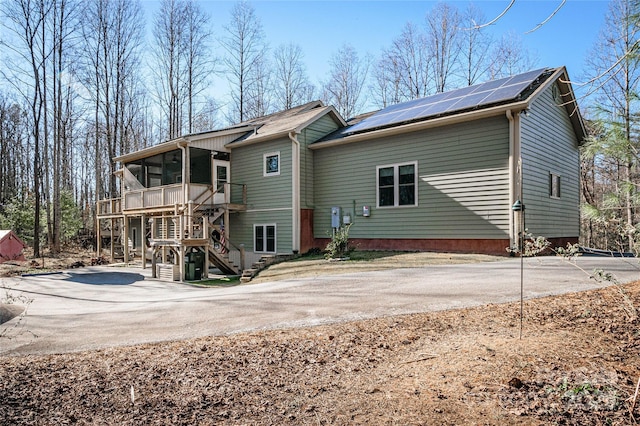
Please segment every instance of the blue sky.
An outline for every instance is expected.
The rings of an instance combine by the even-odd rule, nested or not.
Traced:
[[[255,0],[251,2],[263,26],[266,38],[272,48],[284,43],[294,42],[302,46],[310,79],[317,85],[327,74],[329,57],[344,43],[350,43],[359,52],[367,52],[375,57],[399,35],[407,22],[422,24],[427,13],[438,2],[432,1],[292,1]],[[524,44],[538,59],[537,67],[547,67],[566,66],[573,81],[581,81],[585,59],[594,44],[603,25],[609,2],[602,0],[568,0],[561,10],[546,24],[533,33],[525,34],[543,21],[561,4],[561,0],[517,0],[504,16],[489,28],[496,38],[510,32],[518,34]],[[211,16],[214,35],[217,39],[223,35],[223,27],[229,20],[229,12],[235,2],[227,1],[201,0],[201,5]],[[484,12],[487,22],[496,17],[509,5],[510,0],[475,0],[474,4]],[[159,2],[147,0],[142,2],[147,10],[149,23]],[[224,81],[216,80],[214,88],[216,92],[224,92],[228,90]],[[463,10],[468,6],[469,1],[457,0],[448,2]],[[218,53],[222,54],[221,48],[217,46]]]

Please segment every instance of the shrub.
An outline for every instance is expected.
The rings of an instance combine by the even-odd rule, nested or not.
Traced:
[[[348,246],[348,241],[349,231],[351,224],[347,224],[349,225],[344,225],[336,229],[332,236],[331,241],[327,245],[325,249],[325,259],[333,259],[342,258],[348,255],[353,249]]]

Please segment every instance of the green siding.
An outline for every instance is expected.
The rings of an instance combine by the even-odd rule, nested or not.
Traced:
[[[292,143],[289,138],[266,142],[233,149],[231,156],[231,170],[233,183],[241,183],[247,185],[247,210],[291,207],[291,169]],[[276,176],[263,176],[263,163],[264,153],[280,152],[280,174]]]
[[[253,224],[276,224],[276,244],[278,253],[291,252],[292,248],[292,199],[291,190],[292,176],[291,172],[292,142],[288,137],[277,140],[249,145],[233,149],[231,155],[232,182],[246,184],[247,190],[247,211],[232,214],[230,218],[230,229],[231,239],[234,244],[245,244],[246,250],[253,251]],[[263,176],[263,163],[264,153],[280,152],[280,175],[274,176]]]
[[[522,129],[521,133],[523,168],[523,202],[526,207],[526,225],[531,233],[551,238],[556,237],[577,237],[579,233],[579,216],[580,170],[578,143],[565,107],[556,105],[551,87],[537,98],[531,107],[528,116],[522,116]],[[561,175],[561,196],[559,200],[549,197],[549,173]]]
[[[301,145],[300,161],[301,169],[300,173],[301,181],[301,201],[301,209],[314,209],[314,152],[308,148],[308,146],[330,133],[338,129],[338,125],[330,115],[326,114],[303,130],[299,138]]]
[[[253,237],[253,225],[259,225],[276,224],[276,249],[278,253],[291,253],[292,249],[292,232],[291,221],[292,213],[290,209],[289,210],[273,211],[254,211],[232,214],[230,218],[231,226],[230,233],[232,242],[237,245],[244,244],[246,250],[250,252],[254,250]]]
[[[309,144],[314,142],[320,139],[330,133],[338,129],[339,126],[329,114],[325,114],[325,115],[304,129],[304,134],[306,138],[306,143]]]
[[[288,137],[232,149],[231,164],[232,182],[246,184],[247,188],[247,211],[232,214],[230,227],[231,239],[234,244],[244,244],[247,251],[253,251],[253,227],[258,224],[276,224],[276,247],[278,253],[290,253],[292,249],[292,160],[293,142]],[[329,115],[325,115],[304,129],[298,137],[300,144],[300,174],[301,208],[314,208],[314,152],[308,149],[308,145],[337,129],[338,125]],[[280,152],[280,176],[263,176],[263,163],[264,153]]]
[[[314,226],[315,237],[326,237],[330,229],[330,208],[337,205],[354,218],[350,236],[354,238],[490,238],[500,239],[508,237],[509,214],[508,137],[508,121],[505,116],[486,119],[386,138],[355,143],[316,150],[314,160],[316,174]],[[407,163],[417,161],[418,187],[418,206],[389,208],[376,208],[376,166]],[[371,206],[371,216],[367,218],[361,216],[363,205]]]

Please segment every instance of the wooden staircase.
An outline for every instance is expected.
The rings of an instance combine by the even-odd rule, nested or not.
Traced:
[[[220,253],[214,249],[209,248],[208,252],[209,260],[210,264],[214,266],[220,270],[223,274],[234,275],[240,275],[240,268],[234,264],[226,253],[224,254]]]

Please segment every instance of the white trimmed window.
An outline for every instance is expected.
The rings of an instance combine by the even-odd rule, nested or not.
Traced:
[[[561,176],[550,172],[549,177],[549,196],[552,198],[560,198],[561,196]]]
[[[280,151],[274,152],[264,154],[263,159],[263,176],[273,176],[280,175]]]
[[[276,253],[276,224],[255,224],[254,227],[254,252],[271,253]]]
[[[377,174],[377,207],[417,206],[417,161],[412,163],[398,164],[382,166],[378,166],[376,170]]]

